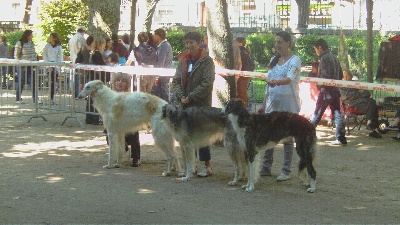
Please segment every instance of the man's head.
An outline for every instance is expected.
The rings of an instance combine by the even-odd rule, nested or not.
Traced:
[[[316,55],[320,56],[324,51],[329,50],[329,47],[327,43],[324,39],[317,39],[319,40],[315,41],[313,45]]]
[[[85,33],[86,31],[86,27],[84,26],[77,26],[77,32],[80,33]]]
[[[165,29],[159,28],[155,30],[154,33],[154,39],[157,44],[161,43],[166,37],[166,31],[164,30]]]

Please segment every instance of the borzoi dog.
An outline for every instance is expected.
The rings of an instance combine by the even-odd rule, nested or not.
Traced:
[[[125,135],[126,133],[138,131],[144,124],[151,123],[153,137],[157,146],[163,150],[167,157],[168,166],[163,175],[170,176],[173,164],[175,165],[177,170],[181,170],[180,164],[177,158],[177,154],[175,150],[175,142],[174,137],[168,128],[168,126],[162,118],[162,108],[167,102],[156,96],[141,92],[135,92],[131,93],[123,92],[115,92],[98,80],[87,82],[78,97],[81,99],[89,96],[95,100],[93,104],[103,119],[103,123],[108,132],[109,146],[109,154],[108,163],[105,168],[119,167],[124,150]]]
[[[193,173],[195,173],[195,151],[202,147],[208,146],[218,140],[222,140],[224,135],[224,131],[226,120],[225,116],[220,114],[221,110],[220,108],[206,107],[192,107],[182,110],[176,106],[171,104],[163,106],[163,117],[173,133],[181,148],[184,162],[186,166],[186,175],[181,179],[184,181],[188,181]]]
[[[234,99],[229,101],[221,112],[228,116],[228,120],[232,123],[233,128],[237,134],[237,139],[242,147],[246,152],[246,157],[249,169],[249,175],[247,184],[245,187],[247,192],[251,192],[254,188],[254,184],[256,177],[259,173],[255,171],[256,169],[256,161],[262,160],[256,149],[268,149],[273,147],[281,140],[288,137],[294,137],[296,144],[296,151],[300,158],[299,167],[299,173],[303,173],[305,168],[307,168],[309,182],[311,187],[306,190],[312,194],[316,188],[316,172],[312,163],[316,153],[316,142],[317,140],[315,128],[307,119],[299,115],[287,112],[274,112],[266,114],[251,114],[245,109],[241,100]]]

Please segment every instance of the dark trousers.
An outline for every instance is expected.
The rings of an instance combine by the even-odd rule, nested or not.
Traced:
[[[18,77],[16,80],[16,101],[20,101],[21,100],[21,96],[23,89],[23,85],[28,84],[32,85],[31,86],[32,93],[32,97],[34,104],[36,101],[36,88],[35,84],[36,80],[35,68],[31,66],[22,66],[17,68],[17,71]],[[26,83],[26,79],[27,77],[27,81]]]
[[[211,157],[210,150],[209,146],[205,146],[207,147],[203,147],[199,149],[199,160],[202,161],[207,161],[211,160]]]

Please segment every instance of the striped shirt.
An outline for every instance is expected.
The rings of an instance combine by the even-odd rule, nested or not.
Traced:
[[[36,55],[35,47],[32,41],[30,41],[26,43],[24,43],[22,47],[22,52],[21,49],[21,42],[19,41],[15,44],[15,48],[14,55],[16,59],[26,60],[33,61],[37,61],[37,53]]]

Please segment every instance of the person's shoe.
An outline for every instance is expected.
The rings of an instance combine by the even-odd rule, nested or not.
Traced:
[[[336,141],[331,142],[331,145],[339,145],[343,146],[347,144],[347,142],[345,139],[343,142],[338,140],[334,140]]]
[[[285,181],[290,179],[291,178],[290,175],[287,175],[283,173],[282,173],[275,179],[278,181]]]
[[[400,137],[391,137],[391,140],[396,141],[400,141]]]
[[[390,125],[384,128],[386,129],[383,130],[388,131],[398,131],[399,129],[399,127],[394,125]]]
[[[132,167],[139,167],[141,165],[141,161],[139,160],[133,160],[131,164]]]
[[[200,170],[197,174],[197,176],[202,177],[207,177],[212,175],[212,169],[209,167],[204,167],[204,168]]]
[[[260,176],[271,176],[271,173],[270,169],[262,169],[260,172]]]
[[[378,133],[378,132],[374,130],[375,131],[372,131],[369,135],[369,137],[378,138],[382,138],[382,135]]]

